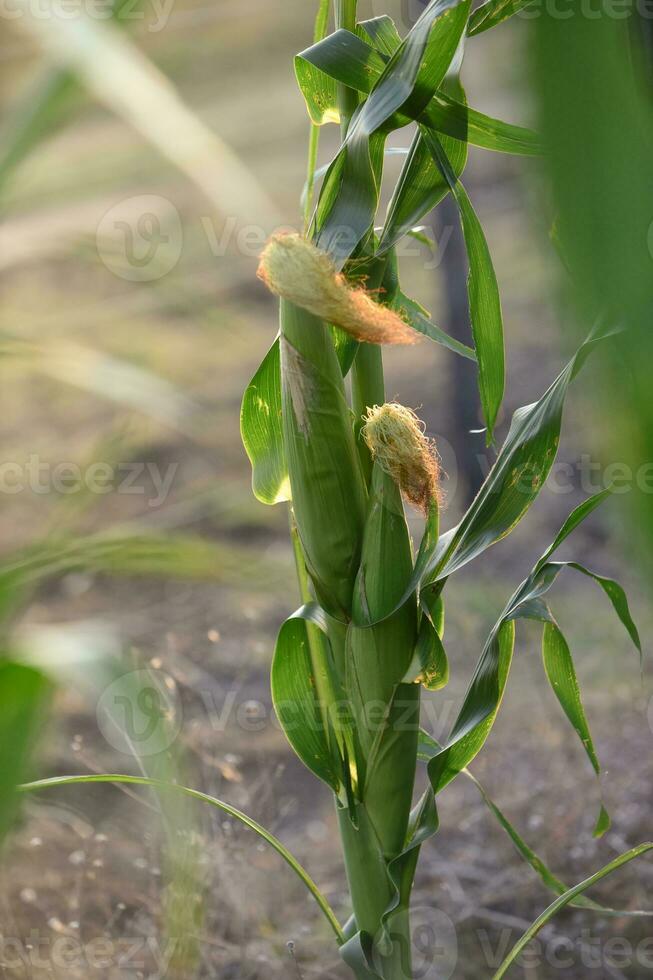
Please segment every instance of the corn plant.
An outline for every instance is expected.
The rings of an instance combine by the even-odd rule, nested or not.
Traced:
[[[556,456],[566,391],[595,347],[609,343],[615,331],[602,321],[540,398],[518,410],[482,488],[459,524],[440,534],[440,471],[436,449],[411,408],[385,401],[382,346],[431,341],[477,364],[480,403],[490,445],[504,392],[503,326],[497,283],[484,233],[461,180],[469,146],[532,157],[543,151],[537,133],[489,117],[468,106],[460,75],[465,40],[495,26],[525,3],[491,0],[471,14],[470,0],[432,0],[404,38],[387,15],[358,22],[356,0],[335,0],[335,32],[328,34],[329,0],[320,0],[313,45],[296,57],[295,71],[311,120],[302,235],[274,235],[261,257],[260,276],[280,301],[280,332],[244,395],[242,435],[253,466],[253,492],[265,504],[287,502],[302,605],[280,629],[272,666],[272,697],[290,745],[308,768],[333,791],[351,897],[351,917],[343,925],[310,875],[274,835],[231,805],[202,792],[147,775],[105,774],[63,776],[20,785],[50,686],[39,670],[7,661],[0,664],[0,836],[10,825],[19,795],[77,784],[123,783],[205,802],[239,821],[276,851],[307,888],[336,938],[343,960],[359,980],[411,980],[410,899],[420,848],[438,830],[437,797],[457,777],[469,778],[522,857],[555,897],[493,975],[503,978],[528,941],[561,909],[570,904],[589,913],[607,911],[584,894],[591,885],[653,848],[648,842],[625,853],[571,888],[545,865],[468,769],[490,735],[507,684],[519,619],[541,622],[545,674],[598,777],[602,773],[585,714],[569,646],[549,605],[548,594],[562,572],[578,571],[599,584],[640,653],[640,641],[623,588],[574,561],[555,561],[554,552],[609,494],[608,489],[579,504],[508,600],[483,646],[456,721],[442,744],[420,727],[420,692],[444,690],[450,675],[443,637],[446,590],[456,572],[512,531],[540,493]],[[450,193],[458,209],[469,260],[468,284],[472,347],[453,339],[401,288],[396,250],[404,235],[424,237],[418,222]],[[67,567],[111,567],[123,557],[120,542],[98,536],[90,541],[48,540],[42,552],[28,551],[0,572],[0,599],[12,610],[41,578]],[[378,217],[387,136],[412,124],[414,134],[384,219]],[[320,127],[330,122],[341,125],[341,148],[324,172],[316,170]],[[404,507],[416,507],[425,517],[422,539],[414,549]],[[135,566],[170,557],[147,544],[125,554]],[[596,835],[604,833],[610,821],[598,791]],[[424,765],[429,788],[414,801],[417,765]],[[28,147],[39,133],[39,112],[22,135]],[[65,82],[55,77],[54,97]]]
[[[616,331],[604,325],[596,328],[539,400],[516,411],[496,461],[477,496],[457,526],[439,533],[440,478],[437,451],[411,408],[385,401],[382,347],[429,340],[477,363],[480,404],[490,445],[504,392],[504,342],[498,285],[484,233],[461,179],[469,145],[526,156],[543,152],[537,133],[486,116],[468,105],[459,75],[466,40],[498,24],[519,6],[491,0],[472,14],[469,0],[432,0],[404,38],[388,15],[358,22],[355,0],[335,0],[335,32],[328,34],[329,4],[320,3],[313,45],[295,57],[295,72],[311,121],[303,234],[275,234],[262,254],[258,275],[279,299],[279,334],[245,393],[241,415],[243,440],[253,466],[253,492],[266,505],[288,501],[302,606],[281,626],[270,675],[273,701],[289,742],[304,764],[334,792],[353,915],[337,934],[343,958],[358,978],[411,979],[410,894],[421,845],[438,830],[437,797],[459,775],[474,779],[467,768],[488,739],[508,681],[518,619],[541,622],[544,671],[598,778],[601,770],[584,711],[570,649],[548,603],[547,594],[565,569],[587,575],[601,587],[640,653],[640,640],[622,587],[576,562],[553,560],[559,545],[611,492],[603,490],[577,507],[505,605],[483,648],[456,721],[442,745],[420,727],[420,690],[441,691],[450,676],[444,641],[444,597],[456,572],[511,532],[540,493],[556,456],[566,391],[595,347],[607,343]],[[419,221],[450,193],[458,208],[469,261],[468,292],[473,347],[451,339],[400,286],[396,248],[404,235],[422,236]],[[644,844],[572,889],[551,873],[479,785],[483,798],[519,851],[557,897],[495,974],[502,977],[522,948],[558,909],[572,902],[589,910],[601,908],[582,894],[596,880],[653,846]],[[412,123],[415,131],[384,218],[378,213],[388,135]],[[341,147],[324,172],[316,171],[319,128],[330,121],[340,123]],[[425,532],[415,551],[405,518],[405,504],[423,512]],[[425,764],[430,787],[416,803],[413,798],[417,765]],[[598,791],[597,837],[610,823]]]

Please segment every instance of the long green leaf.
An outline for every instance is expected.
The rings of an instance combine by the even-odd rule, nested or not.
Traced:
[[[577,885],[569,889],[549,906],[535,921],[524,934],[513,948],[494,975],[492,980],[501,980],[526,946],[556,914],[593,885],[631,861],[653,849],[653,843],[646,842],[632,849],[610,862],[598,871]]]
[[[551,589],[564,565],[540,560],[534,567],[532,572],[512,595],[488,637],[456,721],[444,747],[429,763],[429,777],[436,795],[473,759],[487,739],[503,697],[514,648],[514,623],[516,619],[535,618],[548,623],[553,618],[541,598]],[[575,511],[567,520],[554,540],[560,544],[564,538],[579,522]],[[593,508],[588,500],[575,510],[586,516]],[[605,499],[605,493],[597,495],[600,500]],[[573,695],[564,695],[570,702]],[[552,554],[548,548],[544,555]]]
[[[427,146],[447,183],[458,206],[469,262],[468,289],[470,314],[479,370],[479,387],[483,412],[487,428],[487,443],[492,441],[495,422],[503,397],[505,382],[505,367],[502,312],[496,276],[483,230],[467,194],[450,163],[440,142],[429,129],[422,128],[422,134]]]
[[[394,189],[388,208],[385,222],[381,233],[378,251],[382,254],[390,249],[439,203],[449,191],[448,185],[434,161],[429,148],[418,129],[414,136],[408,155]],[[443,136],[442,141],[456,175],[460,176],[466,166],[468,149],[466,141]],[[457,84],[457,91],[461,98],[465,98],[463,87]]]
[[[633,643],[641,656],[643,652],[639,632],[631,614],[627,597],[625,591],[621,585],[613,579],[605,577],[591,571],[578,562],[564,562],[563,565],[579,572],[595,581],[602,589],[609,599],[617,615],[627,631]]]
[[[519,409],[514,413],[509,432],[493,466],[477,496],[459,524],[441,536],[435,546],[432,538],[422,544],[411,585],[414,589],[419,583],[438,581],[447,577],[510,533],[527,512],[544,485],[556,456],[559,440],[565,396],[570,385],[595,347],[612,335],[595,333],[587,339],[546,392],[537,402]]]
[[[461,773],[474,784],[489,811],[509,837],[519,854],[536,873],[547,888],[556,894],[562,894],[568,889],[568,885],[554,874],[528,844],[498,806],[492,799],[478,779],[467,768]],[[441,749],[441,745],[428,733],[420,730],[419,755],[420,761],[428,763]],[[573,906],[608,914],[628,914],[605,908],[589,899],[579,898]]]
[[[366,34],[376,49],[381,53],[391,57],[401,44],[401,37],[392,18],[387,15],[381,15],[374,18],[360,22],[358,26],[360,32]]]
[[[597,776],[602,772],[593,742],[581,697],[579,685],[572,657],[566,640],[556,622],[549,621],[544,624],[542,639],[542,655],[547,678],[565,714],[576,731]]]
[[[19,789],[25,793],[41,792],[63,786],[99,783],[109,783],[148,786],[167,792],[171,791],[209,804],[245,825],[277,852],[299,878],[315,900],[335,935],[339,945],[344,942],[344,937],[338,921],[328,902],[308,873],[276,837],[254,820],[233,806],[203,792],[175,783],[171,783],[146,777],[120,774],[89,774],[46,778],[22,785]]]

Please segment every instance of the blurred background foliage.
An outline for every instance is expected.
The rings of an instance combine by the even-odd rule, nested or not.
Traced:
[[[285,512],[256,504],[237,428],[241,393],[276,333],[274,303],[255,279],[256,257],[269,232],[281,221],[300,228],[308,120],[292,74],[292,56],[312,40],[314,9],[300,0],[118,2],[113,22],[58,15],[33,1],[13,5],[0,48],[0,251],[3,394],[2,459],[20,468],[3,472],[0,600],[7,660],[0,673],[0,790],[22,777],[28,747],[41,734],[31,772],[164,771],[247,810],[285,837],[340,912],[346,895],[328,794],[306,776],[271,720],[267,676],[276,627],[297,603]],[[448,644],[456,681],[426,702],[434,735],[449,726],[488,627],[570,507],[600,485],[612,463],[637,469],[653,458],[650,384],[651,186],[650,103],[624,40],[635,21],[519,17],[468,42],[463,75],[470,103],[493,116],[541,128],[552,150],[546,163],[471,150],[466,184],[488,236],[502,297],[507,341],[508,391],[499,425],[500,440],[514,408],[539,396],[597,315],[633,324],[633,333],[571,390],[557,474],[519,534],[462,575],[448,606]],[[2,933],[27,944],[31,929],[48,938],[146,940],[143,969],[154,969],[167,935],[191,937],[172,958],[169,976],[286,977],[293,968],[286,941],[304,976],[342,976],[326,932],[277,858],[261,851],[229,820],[166,805],[157,799],[97,786],[28,800],[5,853],[0,898]],[[647,836],[652,711],[632,653],[608,610],[587,602],[591,585],[570,580],[557,608],[572,640],[596,743],[610,773],[604,784],[615,826],[601,843],[591,839],[593,777],[540,680],[538,631],[522,631],[513,687],[477,773],[553,868],[575,879]],[[417,885],[416,905],[439,905],[456,924],[462,958],[455,976],[475,978],[485,967],[483,937],[496,947],[503,929],[517,930],[547,902],[541,886],[522,866],[472,790],[456,783],[444,798],[441,817],[448,844],[431,846]],[[421,410],[448,473],[446,527],[454,523],[493,456],[485,449],[470,367],[433,344],[388,356],[388,393]],[[400,258],[404,285],[453,336],[469,340],[456,212],[446,202],[433,218],[436,252],[418,243]],[[574,554],[627,584],[644,639],[651,630],[649,589],[632,560],[633,546],[647,539],[622,519],[635,510],[637,529],[653,534],[649,495],[621,492],[577,535]],[[145,761],[106,735],[95,706],[116,673],[145,668],[168,697],[161,704],[175,739]],[[70,475],[53,484],[54,466],[71,463],[83,473],[100,461],[114,472],[111,493],[71,490]],[[647,867],[603,887],[606,905],[646,907]],[[390,12],[404,32],[420,6],[404,0],[361,0],[361,17]],[[570,911],[558,927],[582,943],[583,917]],[[319,162],[327,162],[337,145],[336,127],[325,127]],[[137,977],[114,959],[98,976]],[[604,975],[638,977],[638,963],[620,969],[608,963]],[[646,927],[620,923],[620,934],[639,940]],[[614,924],[592,920],[598,936],[614,935]],[[85,961],[68,967],[66,976],[89,976]],[[49,959],[33,976],[57,976]],[[556,249],[562,252],[571,276],[560,275]],[[16,473],[29,485],[15,492]]]

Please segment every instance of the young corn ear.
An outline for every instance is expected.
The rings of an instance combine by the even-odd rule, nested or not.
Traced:
[[[258,276],[272,292],[331,324],[337,325],[359,341],[378,344],[414,344],[420,336],[395,312],[373,300],[364,289],[351,287],[343,275],[337,271],[330,257],[306,239],[296,234],[279,234],[272,237],[261,255]]]
[[[348,877],[358,927],[377,937],[392,894],[387,866],[405,847],[414,785],[419,725],[420,685],[402,683],[417,641],[417,611],[414,597],[389,616],[403,597],[413,569],[412,550],[399,489],[393,478],[375,462],[373,468],[360,568],[355,587],[353,607],[354,624],[349,626],[347,647],[348,691],[354,711],[361,747],[361,799],[353,825],[350,816],[341,813],[340,824]],[[403,893],[392,933],[406,931],[403,956],[409,948],[407,907],[409,896]],[[408,976],[397,963],[387,964],[388,976]],[[378,880],[377,871],[380,865],[386,868],[385,876]],[[388,953],[394,962],[398,948]]]
[[[389,403],[368,409],[362,433],[372,456],[384,472],[390,476],[400,488],[407,500],[428,515],[432,501],[440,502],[440,465],[434,442],[425,436],[423,424],[411,409],[396,403]]]
[[[282,419],[284,446],[291,488],[293,509],[306,562],[319,600],[327,611],[338,618],[349,618],[354,582],[359,567],[366,508],[366,493],[341,371],[329,330],[321,319],[283,298],[280,305],[282,404]]]

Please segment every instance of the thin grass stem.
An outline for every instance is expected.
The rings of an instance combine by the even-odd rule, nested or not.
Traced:
[[[197,790],[177,784],[141,776],[122,774],[88,774],[47,778],[20,785],[19,790],[25,793],[38,792],[62,786],[79,784],[100,783],[127,784],[148,786],[164,790],[171,790],[216,807],[242,823],[263,839],[276,851],[299,878],[313,897],[337,938],[339,946],[345,943],[345,938],[338,920],[328,902],[314,881],[303,867],[276,837],[254,820],[236,808],[214,797]]]

